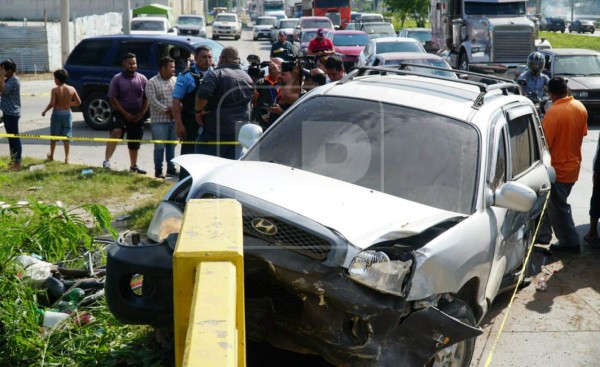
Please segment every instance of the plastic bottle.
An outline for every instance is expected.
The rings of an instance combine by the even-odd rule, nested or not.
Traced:
[[[23,278],[28,279],[31,285],[39,289],[43,284],[51,275],[52,264],[42,261],[34,257],[26,255],[21,255],[16,258],[16,260],[23,265],[24,269]]]
[[[69,315],[65,313],[47,310],[44,312],[43,325],[44,327],[51,328],[55,327],[58,323],[69,318]]]
[[[537,282],[536,286],[536,290],[540,291],[544,291],[547,289],[547,285],[546,280],[544,276],[542,276]]]
[[[63,299],[64,301],[77,303],[82,300],[85,296],[85,292],[83,289],[79,288],[73,288],[73,289],[63,295]]]

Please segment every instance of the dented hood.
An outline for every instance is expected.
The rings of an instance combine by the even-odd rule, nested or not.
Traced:
[[[174,162],[184,167],[191,174],[195,187],[205,183],[214,183],[261,199],[311,219],[338,232],[356,247],[363,249],[377,242],[411,236],[441,222],[464,215],[435,208],[317,174],[273,163],[250,161],[236,161],[205,155],[185,155],[176,157]]]

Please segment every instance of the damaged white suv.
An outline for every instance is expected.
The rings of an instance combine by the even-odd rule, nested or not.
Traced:
[[[533,237],[533,222],[540,211],[554,175],[539,119],[531,102],[518,94],[518,85],[506,80],[492,85],[375,67],[387,75],[350,74],[343,80],[325,85],[300,99],[264,135],[256,125],[243,126],[239,140],[250,149],[238,162],[210,156],[185,155],[175,158],[192,176],[176,185],[166,196],[152,221],[146,246],[115,245],[110,248],[107,271],[107,300],[114,314],[124,322],[137,322],[142,315],[110,286],[133,272],[121,270],[141,260],[129,252],[154,251],[160,246],[175,246],[171,228],[178,228],[186,201],[193,198],[236,198],[243,206],[247,337],[295,352],[318,354],[335,365],[362,366],[470,366],[478,324],[499,292],[514,288]],[[161,287],[147,287],[157,293]],[[144,322],[153,323],[151,314]]]

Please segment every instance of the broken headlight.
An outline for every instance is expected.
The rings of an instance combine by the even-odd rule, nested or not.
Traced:
[[[180,232],[183,214],[183,210],[176,204],[168,201],[162,201],[158,207],[147,231],[147,236],[149,238],[157,243],[161,243],[169,234]]]
[[[353,280],[357,282],[381,292],[404,297],[403,290],[404,277],[411,271],[412,260],[403,261],[397,260],[391,260],[385,252],[372,250],[366,250],[357,254],[352,261],[348,269],[349,277]]]

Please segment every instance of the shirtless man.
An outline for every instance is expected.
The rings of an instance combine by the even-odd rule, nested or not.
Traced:
[[[81,105],[81,100],[75,89],[65,83],[69,74],[63,69],[59,69],[54,72],[54,81],[57,86],[51,90],[51,100],[42,113],[43,117],[48,110],[53,109],[51,117],[50,134],[53,136],[61,136],[72,137],[72,117],[70,107]],[[54,153],[57,140],[50,140],[50,151],[47,155],[47,159],[51,162],[54,158]],[[69,160],[70,140],[64,140],[65,160],[63,161],[67,164]]]

